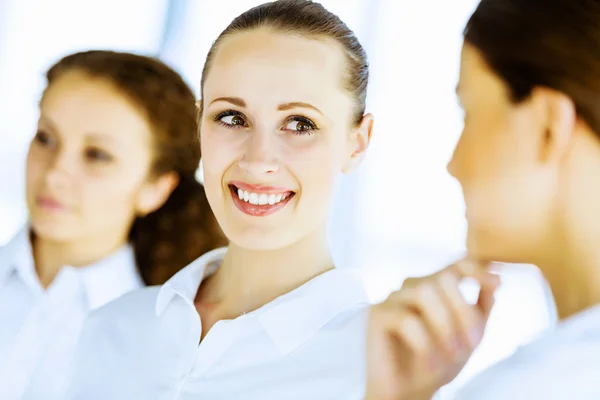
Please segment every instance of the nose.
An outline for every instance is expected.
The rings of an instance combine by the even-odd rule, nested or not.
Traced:
[[[280,166],[277,155],[277,144],[274,139],[272,134],[268,132],[263,132],[255,131],[250,133],[246,139],[244,155],[239,162],[239,166],[251,176],[257,179],[278,173]]]
[[[446,167],[447,170],[449,174],[455,178],[456,178],[455,171],[456,167],[455,166],[456,161],[455,160],[455,155],[456,151],[455,149],[451,158]]]
[[[74,171],[74,166],[67,154],[63,151],[58,151],[50,161],[45,177],[47,187],[52,190],[58,190],[63,189],[68,186],[72,176],[72,171]]]
[[[447,165],[447,170],[450,175],[457,179],[458,179],[458,171],[459,167],[458,164],[462,145],[461,145],[463,140],[461,135],[456,145],[451,158]]]

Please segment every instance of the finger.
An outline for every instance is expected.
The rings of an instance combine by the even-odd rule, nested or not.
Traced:
[[[489,282],[481,284],[477,305],[481,312],[485,323],[487,323],[492,310],[495,303],[495,294],[500,283],[499,277],[491,275]]]
[[[484,320],[483,314],[477,306],[470,305],[465,299],[459,288],[459,278],[455,273],[448,272],[439,276],[437,282],[448,306],[451,312],[456,329],[457,335],[454,339],[454,348],[456,353],[470,353],[479,343],[483,334]]]
[[[471,278],[475,279],[481,283],[488,279],[489,272],[491,263],[485,261],[467,258],[459,261],[451,266],[450,270],[455,273],[462,278]]]
[[[424,281],[417,287],[401,291],[394,297],[389,300],[401,305],[408,306],[418,313],[424,321],[436,342],[437,348],[442,349],[449,355],[454,355],[454,339],[456,335],[456,329],[452,312],[449,308],[444,297],[434,279],[428,281]]]
[[[454,269],[462,278],[468,277],[477,280],[480,285],[480,294],[478,304],[483,314],[487,318],[488,317],[494,302],[493,299],[493,295],[500,283],[500,279],[497,273],[492,272],[494,269],[494,263],[471,259],[464,259],[455,264]]]
[[[431,275],[420,277],[410,277],[405,279],[402,285],[402,289],[406,289],[418,287],[423,282],[438,277],[442,274],[448,272],[453,272],[464,278],[469,277],[478,280],[485,279],[483,275],[487,274],[490,263],[466,258],[456,262],[441,270]]]
[[[389,311],[389,321],[387,333],[398,340],[406,351],[398,353],[400,357],[411,357],[412,363],[411,371],[428,371],[432,372],[439,368],[440,360],[434,341],[426,324],[420,316],[407,308],[399,308],[395,307]]]

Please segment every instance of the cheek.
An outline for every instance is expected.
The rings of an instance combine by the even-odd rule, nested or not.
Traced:
[[[28,192],[35,189],[40,183],[43,179],[45,171],[47,171],[49,167],[46,156],[38,151],[34,149],[30,148],[27,154],[26,163],[26,187]]]
[[[327,205],[333,195],[336,183],[343,167],[343,158],[340,149],[342,147],[334,143],[330,143],[323,141],[321,142],[299,147],[292,149],[285,155],[286,165],[295,176],[299,183],[305,198],[309,198],[316,203],[322,203]]]
[[[483,114],[466,123],[464,132],[457,148],[458,168],[457,177],[463,188],[466,197],[484,192],[490,192],[490,196],[516,189],[514,186],[519,179],[519,171],[523,169],[528,162],[527,157],[522,151],[523,143],[518,139],[522,136],[507,114],[498,112],[493,114]]]
[[[470,153],[469,173],[462,183],[467,211],[470,249],[477,248],[483,256],[493,257],[501,261],[517,262],[540,240],[547,225],[547,218],[549,210],[548,191],[550,187],[547,174],[536,167],[534,155],[527,149],[527,144],[522,141],[523,136],[517,129],[510,131],[494,132],[480,140],[474,141]]]
[[[130,173],[126,174],[113,174],[98,176],[81,175],[78,177],[79,183],[79,202],[82,213],[87,214],[90,218],[112,220],[116,218],[122,218],[129,215],[135,211],[135,207],[137,196],[141,188],[143,181],[143,175]]]
[[[222,140],[209,133],[201,135],[202,163],[204,178],[204,185],[207,189],[207,196],[216,188],[220,187],[226,170],[235,163],[239,156],[239,147],[237,144]]]

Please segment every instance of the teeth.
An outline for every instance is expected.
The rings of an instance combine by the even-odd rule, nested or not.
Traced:
[[[290,196],[287,194],[261,194],[249,192],[241,189],[237,189],[237,194],[239,199],[254,205],[273,205],[278,203],[284,200]]]
[[[259,195],[255,193],[250,193],[248,202],[252,204],[258,204]]]

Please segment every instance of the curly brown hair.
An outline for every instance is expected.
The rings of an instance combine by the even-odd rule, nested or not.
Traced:
[[[156,211],[134,221],[129,237],[133,247],[139,272],[146,285],[162,284],[175,273],[207,251],[227,244],[227,240],[221,230],[211,210],[202,185],[194,178],[201,156],[197,131],[195,95],[179,74],[158,59],[129,53],[99,50],[93,50],[68,55],[57,62],[46,73],[48,87],[66,72],[81,71],[93,78],[105,79],[113,85],[145,114],[152,128],[155,156],[152,171],[155,176],[172,171],[178,174],[179,182],[164,205]]]

